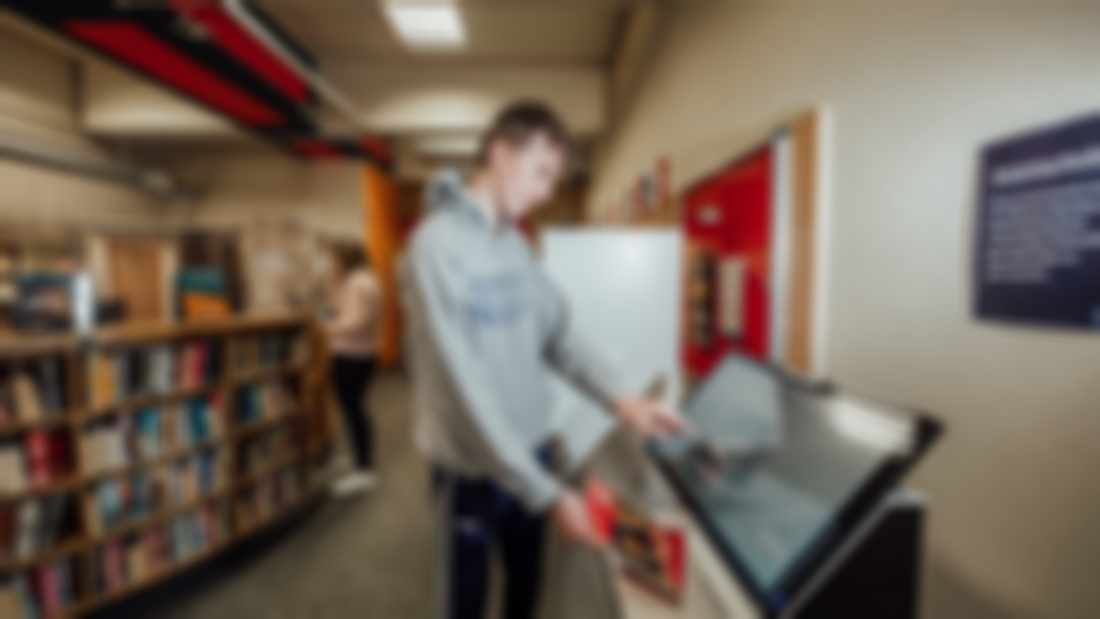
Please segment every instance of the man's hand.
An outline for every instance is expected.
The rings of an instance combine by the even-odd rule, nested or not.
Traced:
[[[553,508],[552,516],[556,526],[567,540],[595,548],[602,548],[605,544],[600,538],[591,520],[587,505],[582,498],[572,491],[565,491]]]
[[[665,437],[682,433],[688,429],[686,421],[677,413],[659,401],[628,398],[621,398],[614,403],[614,411],[625,424],[647,436],[654,437]]]

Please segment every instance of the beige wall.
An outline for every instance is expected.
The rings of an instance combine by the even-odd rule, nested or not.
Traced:
[[[243,225],[261,218],[290,218],[301,222],[315,230],[338,236],[361,238],[364,230],[362,180],[362,163],[329,162],[317,163],[304,162],[270,148],[222,149],[208,154],[192,153],[178,161],[177,168],[182,177],[200,190],[202,196],[197,205],[195,223],[227,227]]]
[[[828,106],[834,118],[832,155],[827,372],[850,387],[937,412],[950,423],[950,435],[918,477],[932,496],[931,617],[1037,617],[1067,619],[1100,616],[1100,426],[1100,338],[1084,334],[981,324],[971,318],[968,274],[975,165],[979,146],[993,139],[1100,108],[1100,3],[1050,0],[884,2],[767,0],[699,2],[685,5],[638,99],[609,148],[589,206],[613,200],[660,155],[686,150],[722,135],[752,135],[779,117],[819,103]]]
[[[16,141],[92,161],[108,161],[105,151],[82,135],[76,119],[75,75],[73,67],[63,59],[7,33],[0,32],[0,139]],[[165,226],[186,215],[184,209],[171,209],[148,196],[123,187],[21,164],[0,158],[0,221],[43,226],[81,224],[120,226]]]

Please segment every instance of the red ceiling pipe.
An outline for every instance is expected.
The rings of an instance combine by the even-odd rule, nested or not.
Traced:
[[[124,20],[69,21],[64,27],[70,34],[134,67],[153,75],[236,119],[249,125],[276,126],[286,124],[282,115],[203,67],[138,25]]]

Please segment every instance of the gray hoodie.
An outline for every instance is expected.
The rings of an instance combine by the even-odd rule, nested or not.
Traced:
[[[407,314],[409,352],[414,388],[416,442],[433,463],[462,475],[492,479],[518,497],[530,510],[543,511],[560,495],[560,483],[540,465],[534,453],[552,437],[552,395],[548,372],[551,368],[600,403],[607,405],[619,394],[617,379],[570,329],[568,307],[530,251],[529,247],[513,225],[497,226],[466,191],[459,176],[449,172],[434,180],[427,193],[428,215],[415,232],[401,266],[402,293]]]

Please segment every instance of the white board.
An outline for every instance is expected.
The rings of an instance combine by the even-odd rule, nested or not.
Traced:
[[[546,269],[569,303],[574,327],[616,370],[634,395],[641,396],[658,376],[663,376],[665,384],[663,399],[671,405],[678,404],[681,392],[679,335],[680,329],[682,240],[678,231],[652,231],[551,229],[543,235],[543,258]],[[556,381],[556,419],[564,437],[580,423],[597,427],[607,415],[562,381]],[[569,450],[583,458],[594,445],[579,444]]]

